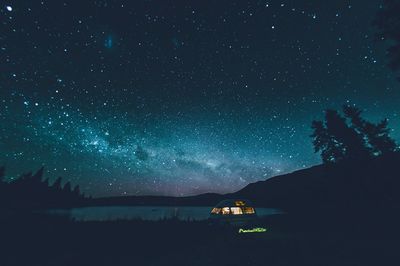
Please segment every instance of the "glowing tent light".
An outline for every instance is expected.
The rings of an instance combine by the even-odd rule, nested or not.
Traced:
[[[223,200],[216,205],[211,211],[209,219],[212,223],[219,224],[223,224],[236,225],[243,226],[250,223],[253,224],[250,226],[255,226],[255,222],[257,222],[257,216],[256,211],[252,203],[248,200],[235,200],[229,199],[227,200]]]

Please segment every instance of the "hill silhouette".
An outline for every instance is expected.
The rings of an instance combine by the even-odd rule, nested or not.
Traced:
[[[320,153],[323,164],[291,173],[270,178],[266,180],[253,183],[236,192],[223,195],[213,194],[205,194],[196,196],[176,198],[172,197],[125,197],[97,199],[91,203],[102,204],[134,205],[138,204],[161,205],[215,205],[220,199],[233,198],[247,198],[252,200],[256,205],[283,209],[292,212],[299,212],[310,211],[315,212],[338,211],[363,211],[392,208],[397,206],[400,200],[397,190],[400,186],[399,174],[400,156],[396,142],[390,136],[391,131],[388,125],[388,120],[384,119],[377,123],[373,123],[361,117],[362,111],[354,106],[345,105],[342,109],[342,114],[336,110],[326,109],[323,121],[312,121],[313,132],[311,136],[315,151]]]
[[[324,164],[287,174],[250,184],[237,192],[224,196],[252,198],[256,205],[272,207],[279,207],[291,212],[324,211],[342,211],[367,210],[383,208],[393,208],[398,207],[400,200],[400,195],[398,191],[400,187],[399,169],[400,161],[400,153],[394,153],[390,155],[367,159],[360,161],[347,161],[335,164]]]
[[[273,177],[266,180],[252,183],[237,192],[225,194],[218,194],[208,193],[195,196],[181,197],[147,196],[129,196],[92,199],[89,204],[98,206],[111,205],[163,205],[212,206],[222,199],[233,198],[245,198],[250,199],[259,207],[267,207],[280,208],[289,212],[306,212],[347,211],[351,212],[393,208],[397,208],[400,202],[400,195],[398,191],[400,187],[399,169],[400,161],[400,153],[394,153],[389,155],[354,161],[345,161],[333,164],[322,164],[290,173]]]
[[[347,161],[331,164],[322,164],[290,173],[273,177],[266,180],[253,183],[234,193],[222,194],[208,193],[195,196],[180,197],[156,196],[129,196],[98,198],[88,198],[79,192],[79,186],[72,190],[69,182],[62,186],[60,177],[51,186],[47,180],[42,180],[43,168],[34,174],[30,173],[22,175],[19,179],[11,183],[1,182],[0,188],[1,206],[7,206],[23,208],[64,208],[86,206],[116,206],[149,205],[178,206],[182,205],[191,206],[213,206],[222,199],[237,198],[244,198],[251,199],[258,207],[267,207],[280,208],[289,212],[300,212],[347,211],[398,208],[400,201],[400,180],[399,175],[400,153],[396,152],[388,155],[354,161]],[[0,171],[4,173],[4,167]]]

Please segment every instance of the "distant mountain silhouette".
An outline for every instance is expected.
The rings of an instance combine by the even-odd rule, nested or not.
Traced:
[[[123,206],[141,205],[164,206],[212,206],[225,197],[221,194],[211,193],[206,193],[194,196],[179,197],[167,196],[128,196],[112,197],[94,198],[90,200],[89,205],[102,206],[116,206],[114,205]]]
[[[367,210],[397,207],[400,202],[400,176],[399,172],[400,160],[400,153],[394,153],[389,155],[354,161],[348,161],[332,164],[324,164],[282,175],[273,177],[266,180],[253,183],[234,193],[222,194],[207,193],[195,196],[181,197],[146,196],[136,196],[101,198],[91,200],[89,204],[94,205],[169,205],[212,206],[222,199],[237,198],[251,199],[257,206],[279,208],[291,212],[298,212],[311,211],[315,212],[328,211],[339,211]]]

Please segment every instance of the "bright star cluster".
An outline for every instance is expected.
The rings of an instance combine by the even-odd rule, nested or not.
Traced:
[[[346,103],[359,105],[370,120],[389,117],[393,135],[398,141],[400,91],[398,82],[385,65],[385,46],[373,42],[374,32],[371,22],[381,4],[377,2],[356,0],[315,3],[308,1],[219,1],[213,4],[202,1],[121,1],[117,0],[65,1],[21,1],[3,4],[0,14],[2,20],[0,38],[1,81],[0,88],[0,164],[7,166],[8,178],[15,178],[18,174],[45,166],[46,176],[54,180],[58,175],[79,185],[83,191],[94,196],[133,195],[190,195],[208,192],[233,192],[252,182],[320,163],[319,155],[313,153],[310,124],[313,119],[320,119],[325,108],[337,108]]]

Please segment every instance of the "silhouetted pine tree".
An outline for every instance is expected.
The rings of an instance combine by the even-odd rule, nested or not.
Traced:
[[[4,167],[0,167],[0,208],[6,205],[7,204],[6,199],[7,201],[7,194],[6,196],[7,190],[7,184],[4,179],[5,177],[5,169]]]
[[[326,110],[325,115],[325,122],[321,121],[312,121],[313,134],[312,135],[314,148],[315,152],[321,152],[322,162],[337,162],[343,160],[355,160],[364,159],[373,156],[379,156],[395,152],[397,147],[396,143],[389,135],[390,131],[387,119],[382,120],[380,123],[375,124],[365,120],[361,116],[361,110],[351,106],[343,106],[343,111],[346,117],[342,117],[336,110]],[[346,118],[351,121],[349,124]]]
[[[42,182],[42,179],[44,171],[44,167],[42,167],[32,176],[32,180],[35,182],[40,183]]]
[[[81,197],[81,194],[79,185],[76,185],[73,190],[73,194],[78,197]]]
[[[53,183],[51,187],[56,190],[60,190],[61,192],[61,188],[62,178],[60,177],[58,177],[54,183]]]
[[[12,184],[17,185],[22,185],[28,182],[29,182],[29,181],[32,177],[32,172],[29,172],[25,173],[20,176],[12,182]]]
[[[7,184],[4,179],[5,177],[5,167],[3,166],[4,167],[0,167],[0,199],[1,199],[4,193],[3,191],[5,188]]]
[[[5,177],[5,167],[0,167],[0,202],[1,200],[0,205],[1,205],[4,203],[4,199],[3,201],[5,194],[5,192],[7,184],[4,179]]]
[[[368,146],[372,153],[372,154],[376,156],[383,155],[395,152],[397,147],[396,142],[389,136],[390,130],[388,127],[388,121],[389,120],[385,119],[380,122],[376,124],[370,122],[365,120],[361,116],[362,111],[355,107],[351,106],[343,106],[343,111],[350,120],[353,128],[360,134],[362,134],[366,145]]]
[[[3,183],[4,182],[5,172],[5,167],[3,166],[1,167],[0,168],[0,182]]]
[[[71,191],[71,183],[68,181],[64,186],[63,188],[63,192],[66,193],[70,193]]]
[[[335,140],[331,138],[326,127],[322,121],[313,121],[312,126],[314,133],[310,136],[313,138],[314,152],[321,152],[321,157],[324,162],[334,162],[344,158],[344,154],[343,151]]]
[[[47,187],[49,187],[49,178],[46,178],[45,181],[44,179],[42,183]]]
[[[31,188],[32,176],[32,172],[28,172],[28,173],[23,174],[12,182],[10,184],[10,190],[7,194],[14,194],[15,197],[19,198],[26,197],[30,197],[31,190],[28,188]]]
[[[4,167],[0,167],[0,204],[5,207],[18,208],[37,208],[60,207],[70,207],[82,203],[85,198],[83,194],[80,193],[79,186],[76,186],[72,192],[71,188],[71,184],[69,181],[62,187],[62,180],[60,176],[50,187],[49,184],[48,179],[43,180],[44,167],[40,168],[33,176],[31,172],[22,175],[17,179],[9,183],[1,181],[4,174]]]
[[[321,152],[322,160],[325,162],[336,162],[347,159],[358,160],[366,157],[370,154],[367,148],[364,144],[363,136],[347,125],[345,118],[340,115],[337,111],[328,109],[325,113],[325,123],[321,121],[313,121],[312,126],[315,132],[311,135],[314,139],[313,141],[316,152]]]
[[[343,107],[343,111],[346,117],[350,119],[353,126],[356,129],[360,132],[361,132],[364,130],[365,122],[366,122],[361,116],[362,111],[354,106],[344,105]]]
[[[388,121],[386,118],[376,125],[368,123],[368,127],[366,129],[366,134],[368,135],[370,143],[372,146],[376,155],[383,155],[395,152],[397,147],[397,146],[394,140],[389,136],[390,132],[390,130],[388,127]]]

